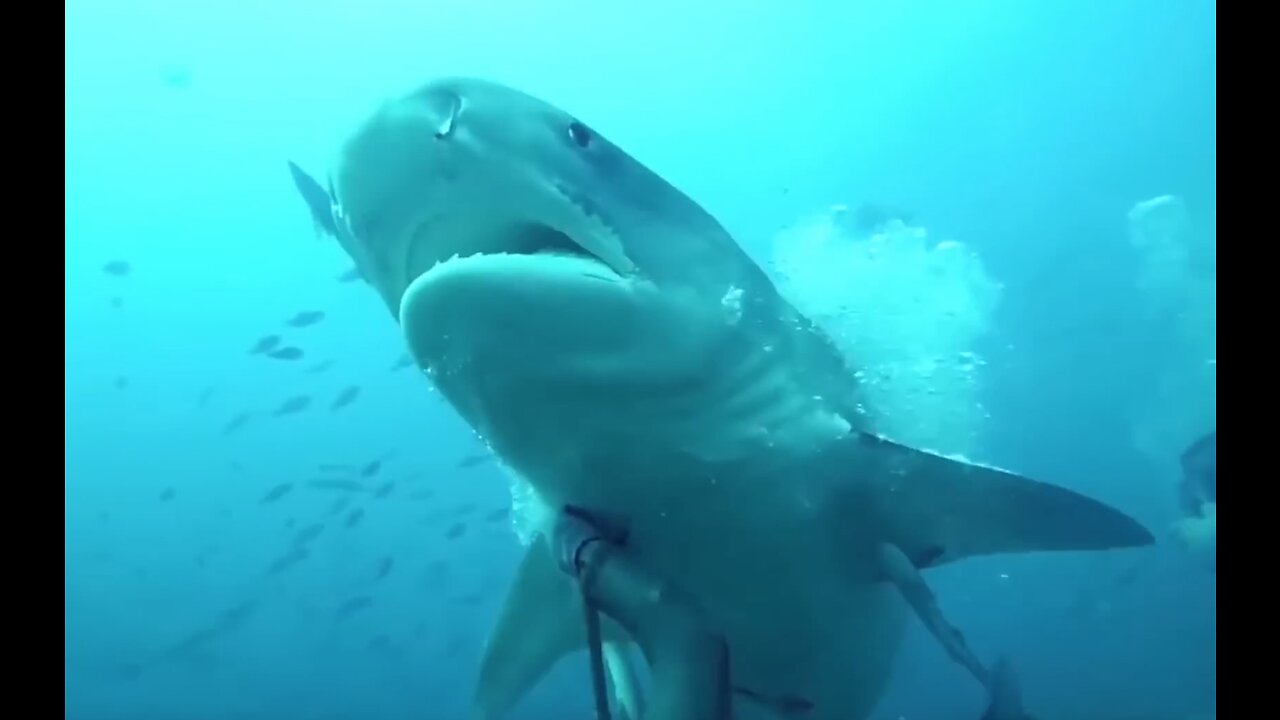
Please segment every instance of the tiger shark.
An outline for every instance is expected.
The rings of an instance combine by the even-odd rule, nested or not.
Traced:
[[[624,524],[631,557],[697,599],[729,647],[739,720],[801,714],[811,720],[859,720],[871,712],[885,688],[912,609],[921,614],[904,576],[976,555],[1133,547],[1153,543],[1151,533],[1127,515],[1088,497],[1006,471],[902,445],[880,435],[855,372],[827,335],[789,303],[721,225],[698,204],[575,116],[524,92],[486,80],[445,77],[383,104],[344,142],[326,187],[294,174],[319,226],[329,228],[396,320],[412,357],[453,408],[550,509],[572,505]],[[558,660],[585,647],[581,601],[571,579],[560,571],[544,534],[529,544],[484,651],[473,714],[485,720],[503,717]],[[627,641],[619,625],[606,629],[611,641]]]

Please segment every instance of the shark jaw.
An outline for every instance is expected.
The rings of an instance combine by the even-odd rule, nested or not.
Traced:
[[[424,370],[445,382],[450,374],[467,372],[467,363],[519,363],[527,366],[552,347],[567,350],[591,339],[597,331],[617,326],[618,313],[624,313],[637,279],[626,276],[560,232],[541,226],[528,225],[504,230],[499,242],[486,243],[503,249],[437,259],[438,245],[422,241],[410,246],[409,279],[399,298],[397,315],[412,354]],[[547,360],[550,365],[563,361],[562,352]]]

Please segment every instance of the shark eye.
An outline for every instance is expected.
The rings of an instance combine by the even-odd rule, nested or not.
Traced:
[[[592,140],[593,135],[589,128],[577,121],[573,121],[568,127],[568,134],[571,140],[577,145],[582,148],[588,147]]]

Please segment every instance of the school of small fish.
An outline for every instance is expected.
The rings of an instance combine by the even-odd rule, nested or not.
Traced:
[[[244,507],[199,507],[207,496],[199,487],[186,488],[175,478],[152,492],[165,513],[197,512],[228,524],[251,509],[282,529],[276,550],[265,555],[260,577],[275,583],[301,567],[315,566],[318,573],[326,570],[313,559],[343,545],[347,533],[371,533],[364,527],[397,512],[414,512],[420,525],[439,528],[435,534],[397,552],[380,551],[368,557],[365,571],[332,599],[330,616],[334,622],[365,623],[373,633],[365,646],[370,651],[396,655],[405,652],[409,643],[434,629],[441,635],[440,654],[451,658],[479,640],[424,619],[411,629],[377,625],[378,596],[404,582],[416,596],[425,585],[440,601],[466,612],[500,598],[502,577],[489,578],[481,587],[457,587],[458,575],[451,570],[449,544],[464,541],[474,530],[470,520],[478,514],[479,527],[498,526],[510,519],[509,501],[479,513],[480,503],[452,496],[453,509],[442,504],[452,497],[432,486],[431,474],[471,471],[494,461],[490,452],[472,452],[441,464],[436,458],[422,458],[436,469],[406,472],[396,450],[348,463],[320,463],[291,477],[265,478],[244,487]],[[370,402],[364,385],[349,382],[325,389],[293,389],[237,409],[233,404],[222,423],[213,422],[211,436],[229,444],[241,434],[294,426],[287,420],[301,416],[341,418]],[[323,339],[327,311],[305,308],[283,318],[278,329],[266,332],[246,344],[248,356],[263,359],[278,372],[296,372],[319,383],[338,363],[324,356],[301,363],[312,355],[305,348]],[[273,599],[269,584],[258,595],[236,603],[173,644],[150,657],[116,661],[114,678],[133,679],[159,663],[206,655],[217,640],[237,631],[250,622],[261,602]],[[222,548],[236,540],[228,537],[201,544],[191,561],[192,572],[225,571],[236,562]],[[234,402],[237,395],[230,383],[209,383],[194,394],[194,408],[204,415]],[[118,283],[108,301],[112,309],[123,309],[134,268],[126,259],[103,262],[102,272]],[[240,486],[254,482],[250,462],[231,461],[228,482]],[[400,351],[384,367],[394,372],[416,367],[413,357]],[[132,383],[121,373],[112,383],[116,391],[127,393]],[[344,284],[362,279],[354,267],[335,278]],[[145,566],[132,569],[139,582],[150,576]],[[117,557],[105,549],[97,554],[106,562]],[[335,415],[312,415],[318,406]],[[111,513],[102,512],[99,521],[110,523]],[[273,381],[272,387],[289,387],[288,381]]]

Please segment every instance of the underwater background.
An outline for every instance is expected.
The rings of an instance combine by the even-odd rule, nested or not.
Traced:
[[[483,645],[519,558],[508,476],[407,359],[395,323],[334,241],[318,236],[285,166],[288,159],[323,177],[346,133],[387,98],[444,75],[484,76],[530,92],[581,117],[716,216],[796,305],[827,328],[866,376],[898,439],[990,462],[1089,494],[1130,513],[1157,534],[1157,545],[1136,550],[975,558],[927,572],[945,610],[985,660],[1007,653],[1017,665],[1028,709],[1042,719],[1148,720],[1212,717],[1216,706],[1216,578],[1214,565],[1174,540],[1180,452],[1216,424],[1216,6],[1211,0],[830,2],[594,3],[585,0],[422,2],[67,0],[65,73],[65,717],[81,720],[465,718]],[[976,719],[985,704],[978,685],[914,621],[876,720]],[[510,716],[516,719],[592,717],[586,664],[566,659]]]

